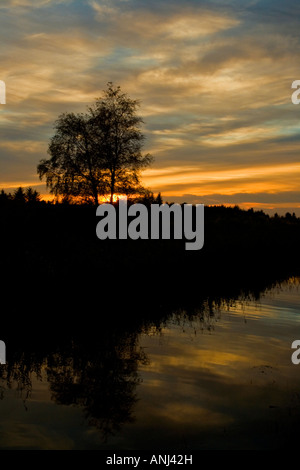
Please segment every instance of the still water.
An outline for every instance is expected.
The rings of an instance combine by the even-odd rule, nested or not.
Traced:
[[[242,297],[217,304],[208,301],[192,312],[176,311],[163,321],[147,325],[125,334],[104,335],[99,345],[77,341],[47,353],[21,353],[10,360],[11,351],[7,350],[7,365],[1,365],[0,438],[0,449],[45,449],[168,450],[275,449],[292,447],[297,441],[297,432],[300,422],[300,365],[294,365],[291,360],[293,340],[300,339],[299,279],[293,278],[264,292],[257,298]]]

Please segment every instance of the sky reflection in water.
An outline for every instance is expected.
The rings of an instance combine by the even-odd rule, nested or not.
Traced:
[[[264,294],[258,301],[249,300],[232,302],[228,310],[225,305],[210,316],[208,309],[189,318],[184,312],[175,313],[165,324],[137,336],[133,350],[120,349],[119,356],[122,370],[117,377],[118,386],[105,384],[111,375],[101,372],[107,366],[98,364],[104,359],[100,355],[91,369],[94,375],[92,382],[87,360],[86,375],[68,365],[68,373],[61,363],[50,364],[44,361],[39,378],[30,373],[31,384],[21,392],[19,382],[12,380],[10,389],[3,378],[0,383],[3,396],[0,406],[0,448],[73,449],[172,449],[181,450],[212,449],[270,449],[292,447],[296,439],[296,432],[300,417],[300,366],[291,364],[292,341],[300,338],[299,281],[294,280]],[[100,388],[95,388],[95,400],[103,388],[109,394],[116,421],[122,421],[115,426],[114,433],[103,440],[103,422],[100,427],[102,409],[96,408],[99,413],[96,419],[84,412],[84,394],[101,374]],[[118,396],[118,390],[127,382],[129,396]],[[126,400],[124,407],[116,411],[114,401]],[[67,391],[73,398],[65,397],[63,388],[71,382],[72,387]]]

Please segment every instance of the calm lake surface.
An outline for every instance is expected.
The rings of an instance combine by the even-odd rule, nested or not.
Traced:
[[[76,343],[46,355],[29,353],[10,360],[11,352],[7,347],[7,365],[1,365],[0,444],[1,449],[47,449],[164,450],[281,449],[291,447],[295,444],[300,423],[300,365],[294,365],[291,360],[293,340],[300,339],[300,309],[299,298],[300,280],[293,278],[261,294],[260,299],[240,298],[217,306],[208,302],[192,314],[181,311],[175,312],[164,322],[101,341],[91,347]]]

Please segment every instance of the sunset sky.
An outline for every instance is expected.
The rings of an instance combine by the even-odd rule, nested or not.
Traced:
[[[193,0],[0,0],[0,30],[1,46],[0,79],[6,82],[6,105],[0,105],[0,189],[12,192],[19,186],[32,186],[44,195],[50,194],[43,183],[39,181],[36,170],[38,162],[47,156],[47,149],[55,121],[62,112],[84,112],[102,93],[108,81],[120,86],[130,97],[141,101],[139,112],[144,120],[143,132],[146,138],[144,151],[152,153],[156,161],[144,174],[142,182],[155,193],[161,192],[165,201],[213,204],[231,204],[282,213],[293,211],[300,215],[300,106],[291,102],[292,82],[300,78],[300,5],[290,0]]]

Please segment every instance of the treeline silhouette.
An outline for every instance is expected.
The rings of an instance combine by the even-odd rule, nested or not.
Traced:
[[[2,189],[0,193],[0,203],[1,207],[2,207],[12,202],[15,204],[24,204],[41,203],[41,196],[37,191],[30,187],[25,188],[19,187],[12,193],[7,193]]]
[[[1,232],[1,263],[3,295],[14,311],[13,317],[25,323],[38,317],[49,328],[57,316],[60,326],[65,320],[69,327],[78,311],[83,317],[83,321],[101,315],[100,311],[115,311],[121,317],[144,315],[147,310],[152,313],[161,306],[191,306],[198,302],[200,297],[223,296],[249,289],[260,291],[261,287],[280,279],[299,274],[300,248],[300,219],[293,214],[269,216],[262,211],[243,210],[238,207],[213,206],[205,208],[205,245],[200,251],[185,251],[183,240],[99,240],[96,236],[96,212],[94,204],[45,203],[33,189],[19,189],[11,196],[2,191],[0,196]],[[154,201],[152,194],[142,202],[149,204]]]

